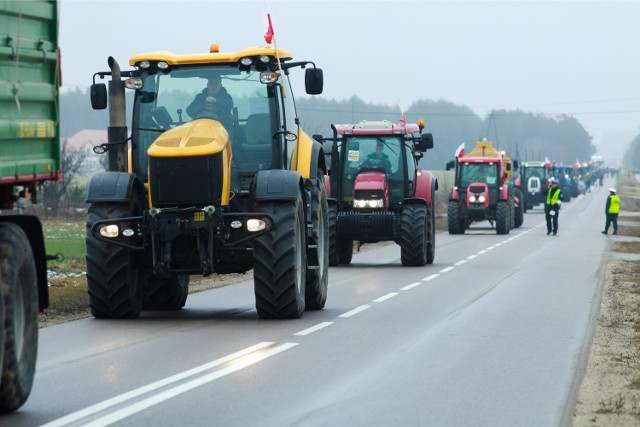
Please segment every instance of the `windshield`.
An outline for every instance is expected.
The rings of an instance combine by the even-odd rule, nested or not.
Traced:
[[[257,132],[244,132],[247,121],[262,127],[270,125],[270,107],[267,86],[259,81],[260,72],[254,69],[240,71],[237,66],[224,66],[197,66],[174,68],[170,72],[150,74],[142,73],[143,88],[137,92],[134,109],[133,132],[137,155],[133,158],[135,170],[146,180],[147,164],[147,149],[163,131],[196,119],[206,117],[219,120],[227,130],[232,143],[241,139],[251,139],[252,135],[271,135],[270,130]],[[265,141],[248,141],[252,144],[261,143],[269,144],[264,155],[256,169],[266,168],[271,158],[270,140]]]
[[[472,163],[460,162],[460,187],[467,187],[473,183],[484,183],[490,186],[498,184],[498,179],[497,164],[493,162],[485,163]]]
[[[380,170],[386,174],[391,187],[392,200],[397,199],[401,200],[404,195],[404,168],[403,164],[404,152],[404,145],[400,138],[393,136],[375,137],[369,136],[355,136],[346,138],[344,149],[344,167],[342,192],[343,200],[351,201],[353,185],[358,172],[368,169]]]

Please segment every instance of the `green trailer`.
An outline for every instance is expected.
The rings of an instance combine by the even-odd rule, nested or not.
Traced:
[[[0,1],[0,209],[4,210],[0,218],[0,336],[0,365],[2,372],[0,379],[0,412],[11,412],[22,406],[30,394],[35,370],[38,335],[38,311],[48,307],[47,273],[45,249],[41,223],[37,217],[28,215],[8,215],[18,197],[30,197],[35,204],[38,191],[45,181],[59,180],[61,176],[59,126],[60,55],[58,45],[58,3],[54,0]]]

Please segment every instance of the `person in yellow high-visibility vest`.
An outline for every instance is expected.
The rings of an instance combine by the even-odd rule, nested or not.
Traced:
[[[605,210],[606,217],[606,221],[605,230],[601,233],[607,235],[609,228],[612,223],[613,227],[613,235],[617,235],[618,226],[617,221],[618,216],[620,209],[620,199],[616,193],[616,189],[610,187],[609,191],[610,193],[607,199]]]
[[[553,233],[554,237],[558,231],[558,219],[562,196],[562,192],[560,188],[558,188],[559,180],[553,179],[550,183],[550,187],[548,188],[545,203],[545,215],[547,227],[547,235]]]

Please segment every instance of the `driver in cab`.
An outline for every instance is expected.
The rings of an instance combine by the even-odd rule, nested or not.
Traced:
[[[391,164],[389,158],[383,151],[384,147],[384,142],[378,141],[376,145],[376,151],[369,154],[366,160],[363,165],[365,167],[380,167],[384,169],[387,174],[391,174]]]
[[[197,94],[194,100],[186,109],[187,114],[193,119],[206,117],[220,120],[225,127],[230,124],[231,116],[231,111],[234,105],[233,100],[226,90],[222,85],[220,76],[213,76],[208,78],[208,82],[207,87],[203,89],[201,93]]]

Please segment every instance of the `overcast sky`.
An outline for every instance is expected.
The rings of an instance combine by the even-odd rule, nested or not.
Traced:
[[[600,154],[615,164],[628,144],[640,131],[640,1],[435,1],[309,1],[266,1],[60,0],[60,41],[63,57],[63,82],[65,90],[89,85],[94,72],[107,70],[107,56],[115,56],[123,69],[128,69],[128,57],[141,52],[168,50],[178,54],[207,52],[210,43],[219,43],[221,50],[235,50],[265,44],[266,6],[272,16],[278,47],[291,50],[296,60],[311,60],[324,70],[325,84],[324,98],[342,100],[357,96],[367,102],[397,105],[405,108],[418,99],[444,100],[467,106],[482,117],[493,109],[515,109],[552,115],[566,114],[577,118],[592,136]],[[306,96],[301,87],[296,92],[297,97]],[[300,73],[293,78],[302,83],[304,76]]]

